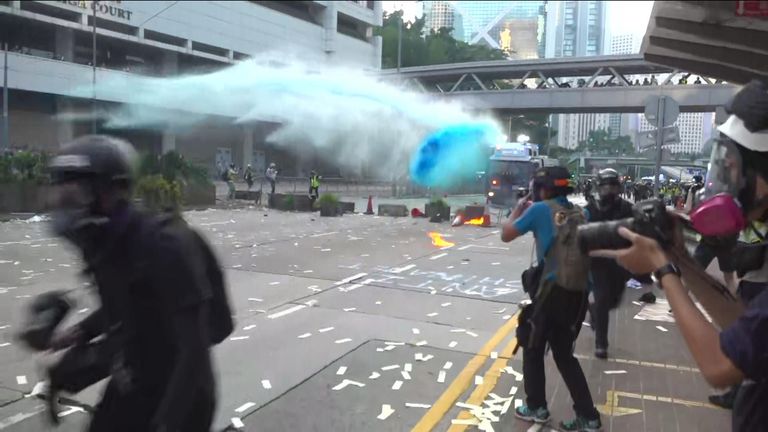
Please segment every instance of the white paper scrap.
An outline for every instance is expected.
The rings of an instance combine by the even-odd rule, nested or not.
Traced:
[[[346,379],[343,380],[343,381],[331,389],[336,390],[340,390],[344,388],[349,385],[353,385],[359,387],[363,387],[366,385],[365,384],[358,382]]]
[[[373,371],[375,372],[372,372],[368,379],[376,379],[380,377],[381,376],[379,372]]]
[[[407,372],[412,372],[412,364],[410,363],[405,363],[403,369]]]
[[[397,380],[393,383],[392,390],[398,390],[402,387],[403,381]]]
[[[458,344],[458,342],[456,341],[451,341],[448,346],[451,348],[455,348]]]
[[[494,351],[493,350],[490,354],[490,358],[493,359],[497,359],[498,357],[498,352]]]
[[[663,332],[669,332],[667,331],[669,330],[664,327],[659,325],[655,327],[657,328],[657,329]]]
[[[455,329],[451,329],[450,332],[453,333],[461,333],[466,332],[466,329],[461,328],[457,328]]]
[[[451,361],[447,361],[444,365],[442,369],[447,370],[451,369],[451,368],[453,364]]]
[[[262,385],[265,389],[271,389],[272,387],[270,380],[266,379],[261,381]]]
[[[231,418],[231,420],[232,425],[237,429],[241,429],[245,427],[244,423],[242,421],[239,417],[235,417]]]
[[[402,373],[401,374],[405,380],[411,380],[411,376],[410,373],[404,370],[400,372]]]
[[[16,379],[18,385],[26,385],[28,382],[26,376],[22,375],[21,376],[17,376]]]
[[[236,337],[232,337],[228,339],[231,341],[234,341],[247,339],[250,337],[248,336],[240,336]]]
[[[428,317],[434,317],[438,315],[438,313],[437,312],[433,312],[426,315]]]
[[[344,308],[343,311],[348,312],[355,311],[356,309],[355,307],[351,307],[349,308]]]
[[[478,337],[478,334],[470,331],[466,331],[466,334],[473,337]]]
[[[382,367],[381,370],[386,371],[396,369],[400,367],[400,365],[398,364],[394,365],[391,365]]]
[[[334,327],[328,327],[317,330],[321,333],[324,333],[330,331],[334,329]]]
[[[248,402],[235,409],[235,412],[240,413],[241,413],[255,406],[256,404],[252,402]]]
[[[628,372],[625,370],[607,370],[603,372],[608,375],[619,374],[625,374]]]
[[[482,385],[484,380],[482,376],[476,375],[474,380],[474,384],[477,386],[478,385]]]
[[[446,303],[442,303],[441,306],[444,307],[450,306],[453,303],[449,302],[444,302]]]
[[[469,419],[453,419],[452,418],[451,423],[455,425],[466,425],[471,426],[478,425],[480,421],[476,418],[471,418]]]
[[[346,373],[347,369],[347,367],[346,366],[342,366],[340,367],[339,367],[336,373],[336,375],[343,375]]]
[[[350,338],[342,338],[344,339],[339,339],[334,342],[337,344],[341,344],[346,343],[352,341],[352,339]]]
[[[512,386],[510,390],[509,395],[515,395],[518,389],[518,387],[516,386]]]
[[[412,328],[412,331],[414,335],[418,335],[420,334],[420,330],[417,328]]]
[[[422,346],[427,345],[428,342],[425,340],[423,340],[418,342],[414,345],[418,346]]]
[[[520,399],[515,399],[514,404],[514,408],[516,409],[523,405],[523,401]]]
[[[395,410],[388,404],[382,404],[381,412],[377,417],[377,419],[382,420],[386,420],[391,414],[395,412]]]
[[[313,334],[309,333],[305,333],[303,334],[298,336],[299,339],[301,339],[309,337]]]

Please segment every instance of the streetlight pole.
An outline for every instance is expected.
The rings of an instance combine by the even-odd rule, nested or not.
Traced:
[[[95,115],[96,107],[96,63],[97,59],[96,48],[96,13],[98,2],[94,0],[91,4],[92,8],[92,98],[91,102],[92,107],[91,120],[91,133],[96,135],[96,119]]]
[[[401,66],[402,44],[402,34],[403,20],[402,13],[398,20],[398,35],[397,58],[397,72],[400,73]]]
[[[8,92],[9,94],[8,83],[8,43],[4,42],[4,61],[3,74],[2,117],[2,145],[0,145],[0,149],[4,149],[6,150],[10,148],[9,133]]]

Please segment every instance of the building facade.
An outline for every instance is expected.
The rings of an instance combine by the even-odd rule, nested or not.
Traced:
[[[545,54],[546,32],[546,1],[424,1],[425,28],[435,30],[441,27],[452,27],[454,38],[472,44],[481,44],[504,51],[510,59],[524,59],[543,58]]]
[[[558,130],[557,137],[557,146],[573,150],[578,147],[579,142],[586,140],[590,131],[602,129],[608,129],[610,126],[610,114],[594,113],[588,114],[559,114],[559,124],[553,127]]]
[[[9,147],[20,149],[54,150],[59,144],[82,134],[101,130],[90,121],[65,120],[63,115],[75,111],[89,112],[121,104],[122,100],[100,98],[98,94],[87,100],[75,97],[75,90],[101,80],[116,80],[135,74],[159,77],[172,77],[221,69],[256,56],[273,53],[299,59],[309,65],[349,65],[370,70],[380,69],[382,39],[374,34],[374,28],[382,24],[382,5],[380,1],[226,1],[98,1],[0,1],[0,43],[9,47],[7,68],[0,54],[0,72],[7,69],[9,87]],[[140,151],[162,152],[176,149],[191,160],[213,169],[217,163],[232,162],[240,166],[250,163],[262,168],[267,161],[289,157],[266,143],[266,136],[280,124],[260,122],[236,125],[224,114],[212,113],[210,123],[185,133],[166,130],[113,130],[105,131],[131,140]]]
[[[679,134],[679,143],[672,144],[667,147],[671,154],[697,154],[701,152],[702,147],[705,142],[712,138],[715,131],[715,113],[704,113],[687,112],[679,114],[678,118],[673,126],[677,126]],[[631,118],[631,127],[633,130],[632,136],[637,137],[655,129],[645,118],[644,114],[630,114]],[[644,140],[636,138],[635,145],[640,144]]]
[[[610,46],[609,55],[621,55],[636,54],[640,52],[640,48],[642,41],[642,36],[630,33],[631,34],[621,34],[610,36]],[[630,135],[634,140],[634,137],[629,129],[630,116],[635,114],[626,114],[612,113],[609,120],[610,126],[611,138],[615,138],[621,135]]]
[[[548,26],[552,28],[550,39],[547,43],[551,48],[548,57],[560,57],[600,55],[607,51],[605,46],[606,8],[606,2],[590,0],[588,1],[560,1],[551,3]]]

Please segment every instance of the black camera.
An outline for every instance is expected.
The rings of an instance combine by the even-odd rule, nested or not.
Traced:
[[[581,251],[585,254],[595,250],[606,249],[621,249],[631,247],[631,242],[618,234],[619,227],[625,227],[638,234],[655,239],[663,247],[672,244],[674,225],[673,217],[667,211],[664,202],[654,199],[639,202],[633,206],[633,217],[612,221],[590,223],[580,226],[578,232]]]

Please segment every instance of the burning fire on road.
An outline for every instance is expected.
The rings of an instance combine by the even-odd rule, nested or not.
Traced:
[[[451,247],[455,245],[455,243],[445,240],[440,233],[434,232],[429,232],[428,235],[432,240],[432,244],[437,247],[444,248]]]

